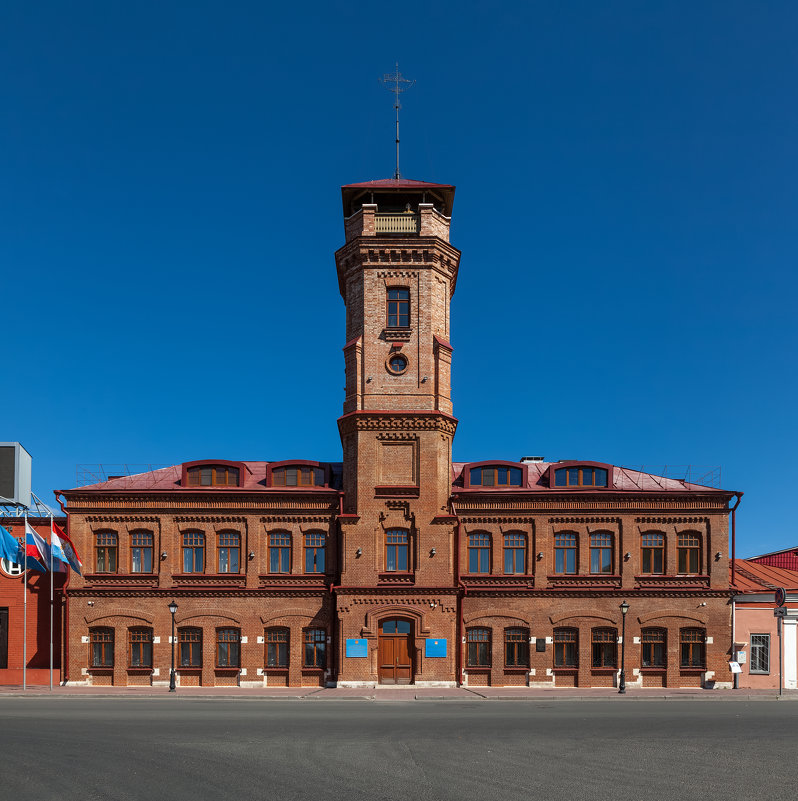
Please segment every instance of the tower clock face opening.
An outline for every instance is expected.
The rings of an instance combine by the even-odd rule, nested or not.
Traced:
[[[407,358],[401,354],[398,353],[390,355],[386,363],[389,372],[395,375],[400,375],[406,371],[408,366]]]

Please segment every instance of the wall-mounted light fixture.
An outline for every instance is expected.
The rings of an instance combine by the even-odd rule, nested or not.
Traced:
[[[424,383],[428,381],[428,377],[426,376],[425,376],[421,379],[421,383]]]
[[[253,560],[255,558],[255,554],[254,551],[250,551],[248,555],[249,560]]]
[[[435,549],[434,547],[430,549],[430,555],[431,557],[436,555],[436,547]]]
[[[167,556],[167,552],[165,551],[163,551],[160,556],[160,557],[162,561],[166,560]]]
[[[90,600],[86,602],[89,607],[93,607],[94,605],[94,601]]]
[[[543,552],[538,552],[537,556],[537,560],[539,561],[543,559],[544,555]]]
[[[371,383],[372,379],[371,375],[366,378],[366,383]]]
[[[362,556],[362,549],[358,547],[355,553],[356,557],[358,558]]]
[[[624,555],[624,559],[625,561],[629,561],[631,557],[631,553],[630,552],[626,552]]]
[[[720,551],[719,551],[715,553],[715,560],[718,561],[720,560],[722,555]]]

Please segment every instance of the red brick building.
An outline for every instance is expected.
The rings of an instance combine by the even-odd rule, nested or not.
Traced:
[[[344,405],[339,422],[343,463],[198,461],[63,492],[71,536],[84,558],[86,574],[72,579],[69,592],[68,681],[101,684],[167,683],[171,655],[169,602],[174,599],[179,684],[301,685],[390,683],[494,685],[614,686],[624,654],[627,683],[643,686],[694,686],[728,682],[731,633],[728,538],[729,504],[736,494],[590,461],[562,462],[489,460],[466,464],[451,461],[456,424],[451,397],[450,302],[455,290],[460,254],[449,242],[454,186],[395,179],[343,186],[345,244],[335,253],[340,289],[346,308]],[[620,604],[628,602],[625,644]]]
[[[0,685],[23,684],[23,657],[25,589],[23,585],[22,567],[0,559]],[[38,573],[31,570],[28,574],[27,589],[27,683],[34,685],[48,684],[50,679],[50,573]],[[61,679],[61,658],[62,636],[65,608],[64,584],[68,579],[67,574],[56,572],[53,577],[53,681],[57,684]],[[16,538],[24,538],[23,518],[16,517],[2,517],[0,524]],[[49,542],[50,517],[29,517],[28,521],[36,532]],[[66,518],[55,518],[56,525],[65,526]]]

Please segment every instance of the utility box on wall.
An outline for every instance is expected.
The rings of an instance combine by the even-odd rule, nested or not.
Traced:
[[[31,471],[32,457],[20,443],[16,442],[0,443],[0,503],[4,503],[29,508],[31,503]]]

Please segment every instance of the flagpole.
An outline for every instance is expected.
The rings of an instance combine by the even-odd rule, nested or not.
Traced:
[[[27,510],[24,514],[24,546],[23,595],[23,676],[23,691],[27,690],[27,677],[26,673],[27,667]]]
[[[53,626],[54,604],[53,573],[53,524],[54,522],[52,512],[50,516],[51,527],[50,532],[50,644],[50,662],[49,685],[50,693],[53,689]]]

